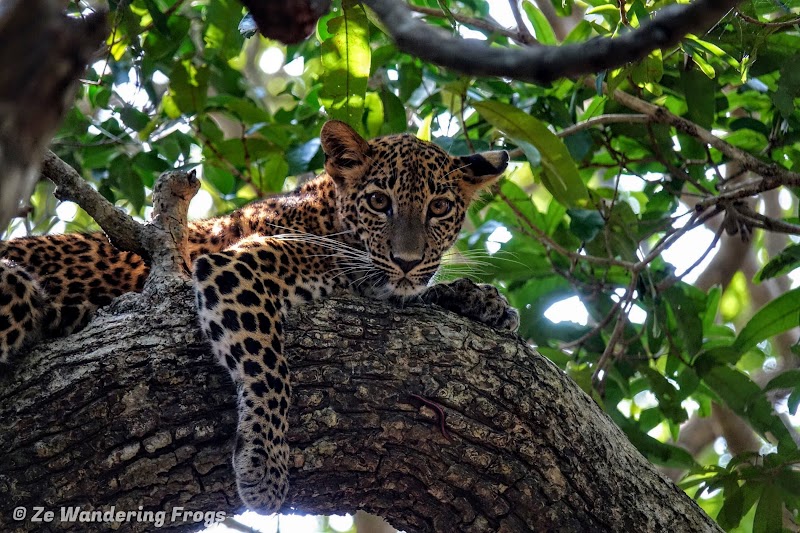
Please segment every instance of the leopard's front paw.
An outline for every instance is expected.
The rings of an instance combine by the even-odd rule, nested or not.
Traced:
[[[438,284],[429,288],[420,296],[425,303],[432,303],[471,319],[478,321],[494,328],[516,331],[519,325],[519,314],[517,310],[510,306],[507,300],[494,286],[487,284],[477,284],[467,278],[463,278],[446,284]]]

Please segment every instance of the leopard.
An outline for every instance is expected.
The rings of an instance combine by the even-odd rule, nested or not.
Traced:
[[[188,223],[188,253],[200,329],[217,361],[228,370],[237,390],[238,419],[232,459],[238,493],[245,507],[267,515],[281,509],[289,488],[289,446],[286,438],[292,385],[284,345],[286,314],[294,307],[345,292],[401,303],[434,304],[500,330],[516,331],[520,315],[494,286],[461,279],[445,283],[433,283],[446,251],[453,246],[462,230],[468,208],[478,193],[495,183],[503,174],[509,162],[508,152],[497,150],[461,156],[451,155],[438,145],[409,134],[396,134],[366,140],[347,123],[330,119],[320,130],[320,144],[325,157],[323,173],[293,191],[254,201],[227,215]],[[149,270],[141,256],[114,248],[102,233],[27,237],[0,243],[0,362],[6,363],[42,338],[66,334],[82,328],[94,312],[122,293],[141,291]]]

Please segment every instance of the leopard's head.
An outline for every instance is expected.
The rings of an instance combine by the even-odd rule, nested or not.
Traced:
[[[367,141],[344,122],[328,121],[321,131],[321,144],[326,155],[325,170],[335,183],[338,215],[347,231],[351,233],[368,253],[373,269],[364,284],[371,288],[374,295],[407,297],[420,293],[427,285],[439,266],[443,253],[454,244],[462,227],[467,209],[476,192],[497,180],[507,166],[508,154],[504,151],[493,151],[467,156],[452,156],[438,146],[407,134],[382,137]]]

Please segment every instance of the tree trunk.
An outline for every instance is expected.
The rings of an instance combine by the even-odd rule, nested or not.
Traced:
[[[688,496],[656,472],[596,404],[556,367],[516,337],[431,307],[396,308],[384,303],[348,297],[328,300],[293,311],[289,320],[286,343],[294,384],[289,439],[292,449],[291,487],[283,512],[330,514],[365,510],[385,517],[393,526],[410,532],[495,531],[719,531],[714,523]],[[232,514],[241,509],[229,461],[236,422],[234,390],[225,370],[215,364],[196,327],[191,292],[182,284],[158,303],[138,295],[126,295],[101,312],[86,329],[67,338],[48,341],[16,363],[12,373],[0,380],[0,451],[0,531],[40,529],[106,530],[111,523],[63,523],[60,507],[119,512],[142,510],[140,516],[126,517],[120,530],[151,530],[159,516],[144,512],[166,510],[164,528],[199,529],[211,515],[172,513],[175,508]],[[435,411],[411,394],[437,401],[447,412],[445,431]],[[15,521],[12,509],[25,507],[26,519]],[[108,514],[83,518],[119,519]]]

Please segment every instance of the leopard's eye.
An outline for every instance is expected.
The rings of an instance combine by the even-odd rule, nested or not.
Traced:
[[[438,217],[444,216],[450,212],[453,206],[453,204],[450,200],[442,198],[438,198],[433,200],[429,205],[429,216]]]
[[[376,211],[386,213],[391,210],[391,201],[388,195],[384,193],[380,192],[372,192],[367,197],[368,206]]]

